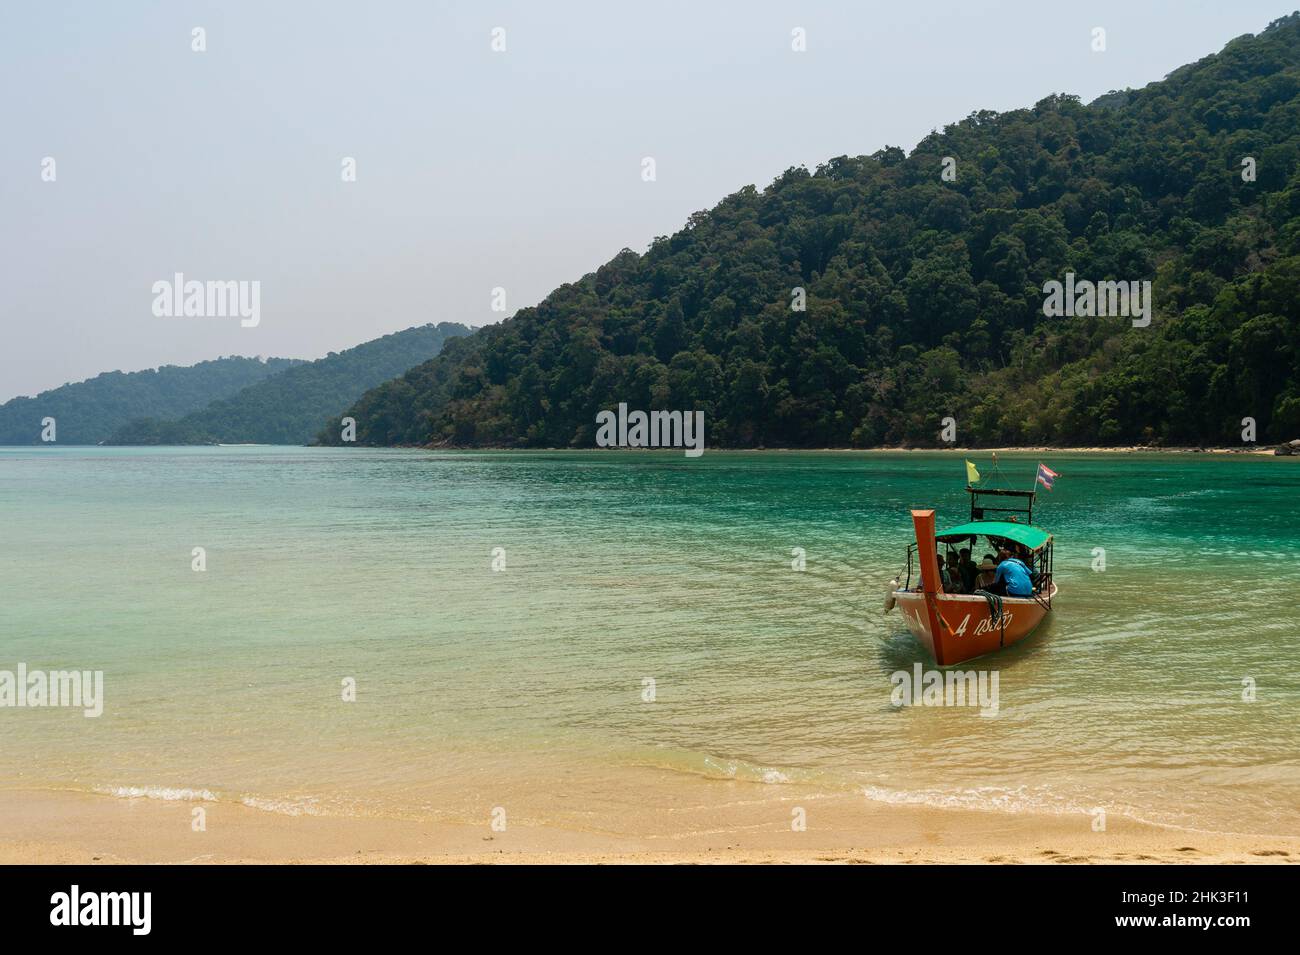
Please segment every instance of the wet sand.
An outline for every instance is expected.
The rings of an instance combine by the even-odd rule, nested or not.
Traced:
[[[1094,832],[1087,817],[1014,814],[887,805],[845,795],[809,801],[807,831],[794,831],[765,810],[719,820],[715,831],[686,831],[669,835],[637,834],[637,819],[624,820],[620,831],[510,823],[505,831],[493,831],[487,816],[477,825],[390,819],[278,815],[235,805],[206,805],[206,832],[192,829],[194,803],[106,797],[72,792],[10,791],[0,793],[0,863],[108,864],[127,863],[192,864],[286,863],[297,864],[720,864],[732,863],[871,864],[981,863],[990,864],[1287,864],[1300,861],[1300,838],[1202,833],[1163,828],[1112,818],[1104,832]]]

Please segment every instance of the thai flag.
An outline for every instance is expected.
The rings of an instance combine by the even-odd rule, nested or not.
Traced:
[[[1050,491],[1052,489],[1055,479],[1060,475],[1040,462],[1036,479],[1036,483],[1042,484],[1044,488]]]

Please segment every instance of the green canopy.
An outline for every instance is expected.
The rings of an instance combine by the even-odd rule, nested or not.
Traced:
[[[974,535],[981,536],[985,535],[1009,539],[1034,550],[1041,548],[1052,536],[1042,529],[1030,525],[1011,522],[995,521],[977,521],[960,525],[937,534],[936,539],[940,541],[949,542]]]

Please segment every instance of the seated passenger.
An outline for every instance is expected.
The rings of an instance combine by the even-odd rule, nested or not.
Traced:
[[[999,560],[993,586],[987,589],[992,593],[1006,596],[1027,598],[1033,596],[1033,588],[1028,569],[1020,559],[1012,556],[1010,551],[1004,549],[999,552]]]
[[[986,554],[977,568],[979,572],[975,582],[975,589],[982,589],[986,590],[994,584],[995,580],[995,574],[997,567],[992,554]]]
[[[941,584],[944,591],[951,593],[953,585],[949,575],[942,555],[937,555],[937,562]]]
[[[961,573],[959,557],[954,551],[947,552],[947,571],[953,588],[950,592],[957,593],[969,593],[969,590],[965,587],[963,577]]]
[[[972,593],[976,588],[976,579],[978,575],[978,569],[971,556],[970,548],[961,548],[959,552],[960,556],[959,563],[959,571],[964,593]]]

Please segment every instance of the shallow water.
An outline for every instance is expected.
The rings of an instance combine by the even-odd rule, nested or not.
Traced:
[[[936,506],[941,527],[967,518],[961,458],[943,454],[821,453],[456,453],[239,447],[190,449],[1,448],[0,667],[104,670],[105,715],[89,720],[73,709],[0,709],[0,786],[239,801],[270,811],[456,818],[479,814],[505,791],[531,801],[533,817],[566,822],[637,811],[637,794],[617,791],[630,767],[661,767],[665,784],[700,776],[755,780],[758,799],[790,782],[887,801],[1022,811],[1110,812],[1165,824],[1234,832],[1300,834],[1300,679],[1296,666],[1300,461],[1242,456],[1048,455],[1061,479],[1040,498],[1035,521],[1055,533],[1059,597],[1048,623],[1030,641],[964,667],[998,672],[997,717],[966,707],[892,706],[890,674],[926,660],[896,613],[882,614],[883,589],[903,563],[912,506]],[[1013,485],[1029,486],[1037,456],[1002,454],[1001,469]],[[341,680],[356,679],[357,702],[341,701]],[[191,570],[192,548],[206,548],[207,571]],[[792,570],[792,548],[805,549],[806,570]],[[1096,547],[1105,548],[1106,571],[1092,570]],[[505,569],[493,571],[493,548],[504,548]],[[1255,702],[1243,702],[1243,680],[1255,682]]]

